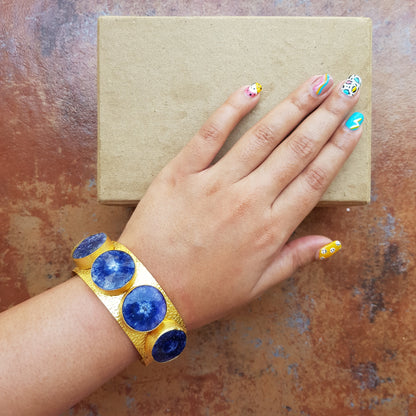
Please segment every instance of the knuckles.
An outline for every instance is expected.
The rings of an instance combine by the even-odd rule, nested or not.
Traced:
[[[256,125],[254,129],[253,134],[255,140],[261,147],[266,146],[270,146],[270,145],[274,147],[275,141],[275,136],[274,132],[271,127],[265,124],[261,123],[260,123]]]
[[[298,113],[303,114],[308,113],[310,110],[311,105],[309,100],[307,99],[305,95],[300,95],[295,93],[290,96],[289,97],[289,102],[294,106]]]
[[[325,169],[318,167],[310,167],[304,172],[306,184],[314,191],[318,191],[321,192],[325,190],[329,183],[328,174]]]
[[[202,126],[199,132],[199,136],[201,137],[204,142],[216,142],[220,140],[222,135],[220,128],[214,123],[212,122],[208,122]]]
[[[288,145],[289,149],[293,152],[298,159],[303,160],[309,160],[314,153],[315,149],[314,143],[313,139],[303,134],[299,134],[292,137],[288,140]]]

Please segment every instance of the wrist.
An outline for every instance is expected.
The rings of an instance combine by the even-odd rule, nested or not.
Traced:
[[[165,362],[177,357],[185,347],[186,341],[186,329],[181,317],[173,304],[162,288],[133,252],[119,242],[111,241],[103,232],[86,238],[77,245],[72,252],[72,256],[77,266],[74,270],[90,288],[110,312],[134,345],[146,365],[153,361]]]
[[[118,239],[119,242],[130,250],[143,264],[161,286],[173,303],[181,316],[186,326],[187,330],[191,330],[197,328],[198,326],[194,319],[195,314],[191,311],[195,310],[191,300],[183,284],[184,280],[179,277],[177,272],[173,273],[173,267],[163,261],[163,254],[149,239],[138,233],[131,233],[125,229]]]

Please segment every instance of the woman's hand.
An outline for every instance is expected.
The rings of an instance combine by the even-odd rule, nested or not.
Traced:
[[[220,161],[211,164],[230,133],[240,120],[257,105],[260,96],[254,86],[240,88],[214,113],[185,147],[159,174],[136,209],[119,240],[136,254],[164,289],[179,311],[189,329],[199,327],[223,316],[231,310],[248,302],[275,284],[291,276],[296,269],[314,260],[320,247],[332,241],[324,236],[307,236],[288,242],[289,237],[304,218],[315,206],[356,145],[361,135],[360,119],[354,119],[345,124],[344,120],[358,101],[360,81],[358,76],[333,88],[333,79],[325,75],[310,78],[248,131]]]

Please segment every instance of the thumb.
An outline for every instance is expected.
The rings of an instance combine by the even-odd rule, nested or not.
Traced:
[[[256,286],[256,290],[259,294],[276,284],[290,277],[297,269],[306,265],[315,260],[326,259],[338,252],[342,247],[341,243],[337,240],[332,240],[324,236],[314,235],[309,235],[288,242],[277,255],[269,266],[264,272]]]

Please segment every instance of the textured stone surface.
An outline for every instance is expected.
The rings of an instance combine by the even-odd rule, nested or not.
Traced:
[[[414,69],[416,58],[415,2],[398,0],[328,2],[323,0],[229,1],[186,1],[102,2],[33,0],[29,2],[0,2],[0,155],[0,199],[1,248],[0,269],[0,308],[5,309],[67,279],[71,271],[70,251],[81,238],[103,230],[113,239],[117,238],[130,213],[127,208],[100,206],[96,201],[96,18],[104,14],[141,15],[278,15],[368,16],[373,19],[373,161],[372,204],[366,207],[315,209],[298,230],[297,234],[324,233],[343,242],[343,251],[325,263],[317,263],[302,270],[249,306],[227,318],[190,334],[184,354],[172,363],[144,368],[137,362],[63,416],[195,415],[398,416],[416,414],[416,309],[415,248],[416,240],[415,191],[416,165]]]
[[[120,289],[126,286],[129,281],[133,278],[135,271],[135,264],[133,258],[128,254],[123,251],[117,250],[110,250],[100,255],[94,262],[91,269],[91,277],[93,282],[101,289],[111,291]]]
[[[160,362],[166,362],[171,360],[178,356],[184,349],[186,344],[186,335],[183,331],[174,329],[176,330],[171,330],[161,335],[157,340],[154,345],[152,349],[152,355],[155,361]]]
[[[166,316],[167,307],[166,302],[161,292],[157,288],[147,285],[143,285],[135,288],[128,293],[123,302],[122,312],[125,322],[132,328],[138,331],[150,331],[156,328]]]
[[[88,256],[94,252],[103,245],[107,238],[105,233],[99,233],[90,236],[84,239],[74,250],[73,255],[72,254],[73,259],[79,259]]]

